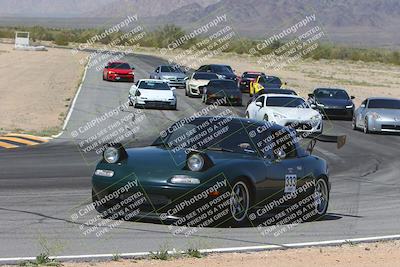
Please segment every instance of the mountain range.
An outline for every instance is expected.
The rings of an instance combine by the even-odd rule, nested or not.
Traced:
[[[105,26],[101,24],[131,15],[136,14],[149,29],[169,23],[189,29],[205,23],[213,17],[227,13],[229,24],[242,36],[262,39],[271,34],[292,25],[307,15],[316,14],[316,23],[322,27],[328,39],[332,42],[366,46],[379,46],[400,47],[400,36],[397,31],[400,24],[400,1],[396,0],[245,0],[170,0],[166,1],[158,0],[0,0],[0,24],[42,24],[50,26],[53,20],[54,25],[68,27]]]

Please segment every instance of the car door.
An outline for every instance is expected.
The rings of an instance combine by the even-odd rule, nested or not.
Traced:
[[[264,154],[265,160],[265,171],[263,181],[259,182],[258,187],[261,193],[258,197],[258,201],[266,204],[270,203],[274,200],[281,199],[286,195],[295,192],[298,187],[301,183],[302,179],[304,176],[302,156],[300,158],[298,147],[294,140],[295,133],[291,133],[287,131],[267,131],[269,135],[274,136],[273,141],[266,143],[262,153]],[[278,157],[278,150],[283,150],[287,156],[284,157]],[[283,143],[277,140],[287,140]]]

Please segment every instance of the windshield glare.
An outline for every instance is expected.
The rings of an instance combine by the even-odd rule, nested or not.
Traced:
[[[267,98],[266,106],[284,107],[293,108],[297,107],[298,108],[309,108],[308,104],[302,99],[301,98],[283,97],[271,97],[271,96]]]
[[[161,72],[182,72],[180,69],[172,66],[162,66],[161,68]]]
[[[349,97],[347,93],[343,90],[335,90],[329,89],[330,90],[320,89],[315,91],[315,97],[318,98],[322,98],[341,99],[349,99]]]
[[[109,68],[118,69],[131,69],[130,65],[126,63],[111,63],[109,66]]]
[[[379,109],[400,109],[400,100],[390,99],[372,99],[374,100],[369,100],[368,108],[374,109],[372,108]]]
[[[170,90],[170,88],[168,84],[164,82],[155,82],[141,81],[138,87],[139,89],[143,89],[160,90]]]

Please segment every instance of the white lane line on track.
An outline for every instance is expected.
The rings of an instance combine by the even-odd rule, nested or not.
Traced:
[[[248,247],[230,247],[226,248],[206,249],[198,250],[202,253],[213,253],[236,252],[263,251],[268,250],[272,250],[292,248],[297,248],[318,246],[322,246],[339,245],[346,244],[350,242],[353,243],[372,242],[379,241],[400,239],[400,234],[398,235],[393,235],[381,236],[358,238],[345,239],[335,240],[321,241],[298,243],[293,243],[278,245],[246,246]],[[110,259],[116,254],[89,254],[85,255],[77,255],[55,256],[50,257],[51,259],[62,260],[74,260],[97,259]],[[14,257],[12,258],[0,258],[0,262],[15,263],[14,262],[35,260],[35,257]],[[135,253],[123,253],[119,254],[120,257],[127,258],[141,257],[150,255],[150,252],[139,252]],[[186,252],[180,250],[178,253],[182,254]],[[170,254],[177,252],[169,251],[167,252]]]
[[[85,68],[83,77],[79,86],[77,93],[76,93],[70,108],[68,112],[67,117],[65,118],[63,126],[61,132],[58,134],[51,137],[56,138],[57,138],[62,135],[65,130],[67,125],[69,121],[75,106],[75,104],[77,100],[83,86],[83,84],[85,80],[88,68],[90,63],[90,58]]]

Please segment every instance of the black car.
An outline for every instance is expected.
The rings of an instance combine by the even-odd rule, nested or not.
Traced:
[[[208,65],[204,65],[200,67],[197,71],[198,72],[209,72],[214,73],[218,75],[220,79],[227,79],[237,81],[237,77],[230,65],[216,64],[210,64]]]
[[[345,89],[329,88],[316,88],[312,94],[309,94],[309,100],[312,106],[316,109],[318,109],[325,118],[339,118],[351,120],[353,118],[354,108],[354,104],[352,100],[355,96],[349,96]]]
[[[208,104],[214,103],[218,100],[227,100],[221,104],[233,105],[237,105],[242,106],[242,94],[239,89],[236,82],[231,80],[225,79],[219,79],[217,80],[212,80],[206,85],[208,86],[203,87],[203,94],[202,99],[203,103]]]

